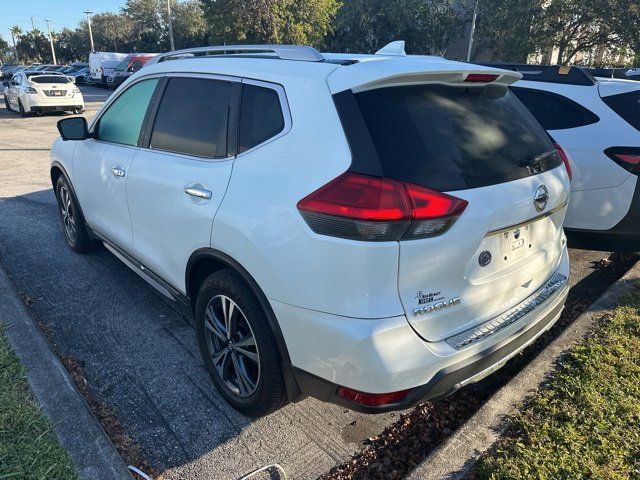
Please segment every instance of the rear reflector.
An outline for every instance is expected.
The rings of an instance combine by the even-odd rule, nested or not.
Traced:
[[[572,174],[572,167],[570,161],[562,148],[558,143],[554,143],[554,145],[565,167],[570,180],[572,180],[573,175]]]
[[[467,206],[467,202],[458,198],[405,182],[385,178],[381,178],[346,172],[301,200],[297,206],[303,217],[314,232],[325,235],[356,240],[371,241],[396,241],[402,239],[416,239],[440,235],[450,228]]]
[[[338,396],[346,399],[363,406],[377,407],[397,403],[405,399],[411,390],[405,390],[396,392],[377,394],[365,393],[345,387],[340,387],[338,390]]]
[[[604,151],[605,154],[623,168],[631,173],[638,175],[640,174],[640,148],[636,147],[612,147]]]
[[[489,83],[495,81],[499,75],[489,74],[475,74],[471,73],[473,74],[468,74],[464,81],[464,82],[475,83]]]

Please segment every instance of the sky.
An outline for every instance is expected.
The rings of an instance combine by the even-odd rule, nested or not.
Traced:
[[[51,19],[51,27],[52,31],[58,31],[65,27],[75,27],[85,16],[84,11],[88,10],[98,13],[108,11],[117,12],[124,4],[126,0],[61,0],[57,1],[45,0],[21,0],[15,1],[4,0],[0,13],[0,35],[11,44],[11,36],[8,28],[16,24],[24,30],[32,30],[32,16],[34,25],[45,33],[47,29],[46,18]]]

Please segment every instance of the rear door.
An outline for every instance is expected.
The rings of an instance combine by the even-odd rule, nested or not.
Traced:
[[[147,148],[140,150],[133,163],[128,176],[128,199],[133,228],[133,254],[140,262],[181,291],[185,292],[185,268],[191,254],[196,250],[210,245],[211,231],[214,217],[225,193],[230,178],[236,147],[236,114],[241,85],[238,79],[208,75],[198,76],[175,76],[167,76],[167,84],[145,140]]]
[[[564,167],[546,133],[526,109],[505,86],[491,85],[483,86],[416,85],[383,88],[356,93],[356,99],[378,155],[383,176],[423,186],[468,201],[466,209],[445,233],[427,238],[400,241],[398,289],[408,321],[424,339],[431,341],[441,340],[498,315],[530,295],[548,280],[558,267],[563,253],[562,226],[568,195],[569,180]],[[545,158],[537,163],[532,160]]]

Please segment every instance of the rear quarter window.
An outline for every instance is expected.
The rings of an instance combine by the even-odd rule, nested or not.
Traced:
[[[452,87],[441,85],[420,85],[384,88],[352,94],[344,91],[334,97],[352,152],[352,171],[397,179],[441,191],[453,191],[486,186],[524,178],[534,173],[521,165],[523,161],[544,153],[555,151],[549,137],[527,110],[505,86],[472,87]],[[561,161],[554,153],[538,167],[540,172],[557,167]]]
[[[613,110],[628,123],[638,130],[640,131],[640,91],[631,92],[605,97],[603,97],[603,101]]]
[[[561,95],[549,92],[520,87],[511,87],[511,89],[538,121],[546,130],[560,130],[580,127],[599,122],[599,117],[586,108],[571,100]]]

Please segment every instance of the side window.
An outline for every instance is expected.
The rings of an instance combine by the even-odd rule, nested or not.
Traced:
[[[131,67],[131,71],[137,72],[142,66],[142,64],[140,60],[135,60],[137,61],[134,61]]]
[[[638,130],[640,130],[640,91],[630,92],[606,97],[602,97],[604,102],[628,123]]]
[[[510,87],[519,99],[520,99],[542,126],[547,130],[559,130],[580,127],[595,123],[599,121],[599,117],[587,109],[567,98],[557,94],[519,87]]]
[[[239,132],[239,142],[238,149],[239,153],[246,151],[276,135],[284,129],[285,122],[278,94],[276,90],[244,83],[243,88],[240,113]]]
[[[151,136],[150,147],[154,149],[209,158],[227,156],[227,133],[233,83],[227,81],[196,78],[171,78],[164,93],[159,107]]]
[[[147,109],[159,79],[150,79],[136,83],[129,88],[114,101],[100,118],[97,129],[97,139],[104,141],[126,145],[136,146]]]

